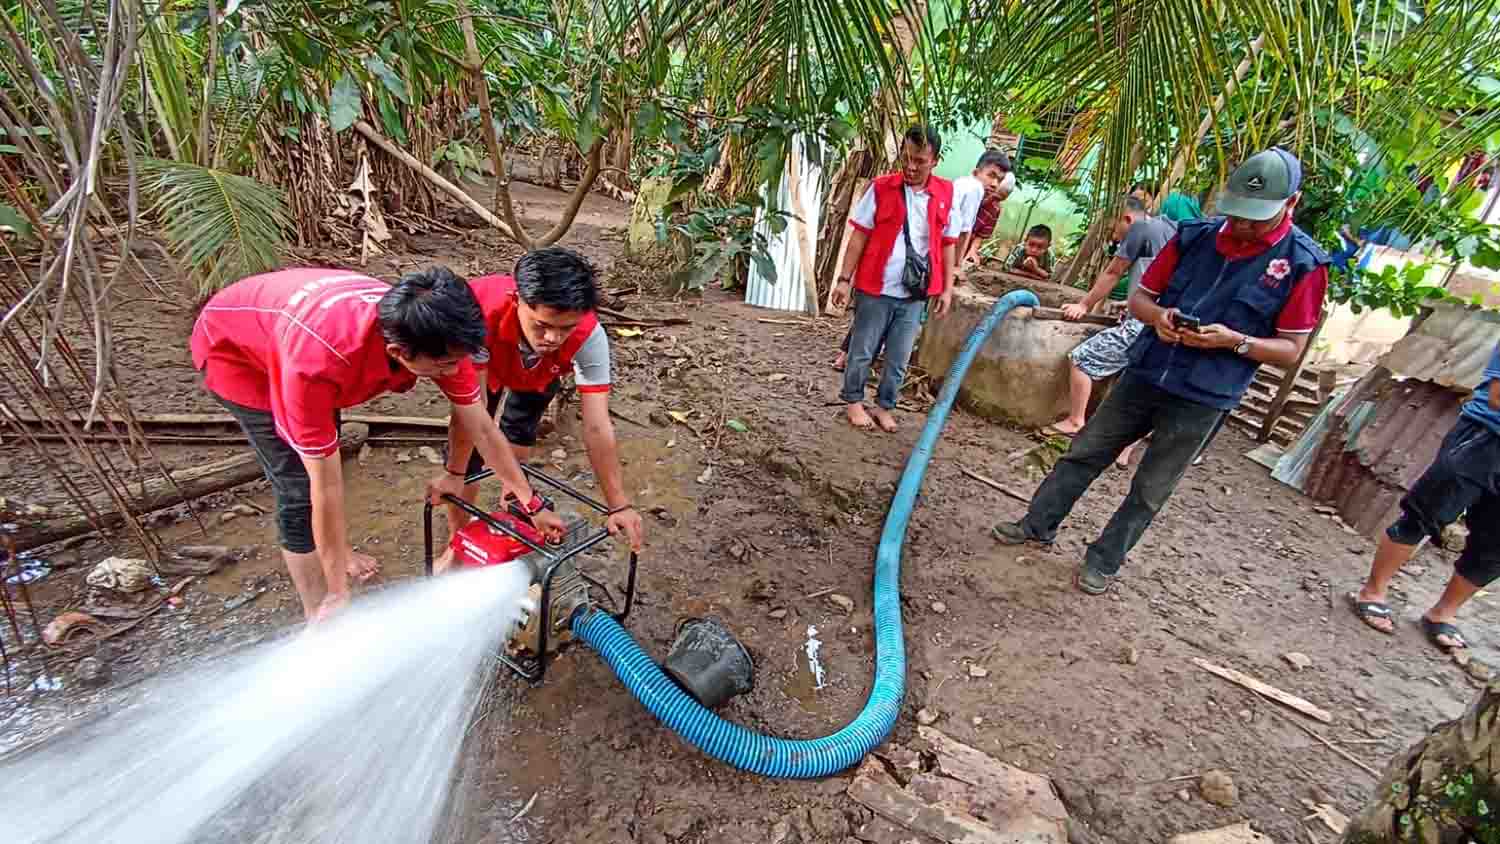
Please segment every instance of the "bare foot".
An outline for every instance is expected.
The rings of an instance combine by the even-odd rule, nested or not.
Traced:
[[[890,411],[886,409],[877,407],[872,415],[882,430],[888,433],[894,433],[898,431],[898,423]]]
[[[329,593],[323,599],[313,617],[309,620],[309,624],[314,625],[323,623],[343,610],[349,604],[349,595],[345,593]]]
[[[379,563],[371,556],[358,552],[351,552],[350,558],[347,567],[348,576],[361,582],[366,582],[381,572]]]
[[[434,576],[443,574],[452,566],[454,558],[454,551],[450,546],[434,559],[432,569],[432,573]]]
[[[1134,445],[1132,445],[1120,453],[1115,460],[1115,464],[1120,468],[1128,468],[1133,454]]]
[[[846,415],[850,424],[857,429],[866,430],[874,429],[874,422],[864,407],[862,403],[852,403],[846,406]]]

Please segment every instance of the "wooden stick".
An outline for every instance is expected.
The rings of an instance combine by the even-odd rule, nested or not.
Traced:
[[[1282,715],[1283,719],[1296,726],[1323,745],[1376,779],[1381,779],[1382,774],[1342,748],[1338,747],[1309,727],[1287,716]]]
[[[809,320],[801,319],[786,319],[756,318],[757,323],[778,325],[801,326],[805,326],[810,324]]]
[[[836,587],[828,587],[802,596],[802,600],[808,600],[817,598],[832,593]],[[830,548],[830,555],[831,553],[831,546]]]
[[[1113,318],[1096,314],[1087,314],[1077,320],[1066,320],[1061,309],[1045,307],[1036,307],[1031,310],[1031,318],[1039,320],[1046,320],[1071,321],[1088,324],[1110,327],[1118,325],[1119,321]]]
[[[960,467],[961,473],[994,489],[1020,502],[1030,504],[1030,498],[1017,493],[994,480],[971,470],[965,467]]]
[[[1218,666],[1200,658],[1195,658],[1191,661],[1197,666],[1206,671],[1318,720],[1324,723],[1332,723],[1333,717],[1330,713],[1303,699],[1235,670]]]

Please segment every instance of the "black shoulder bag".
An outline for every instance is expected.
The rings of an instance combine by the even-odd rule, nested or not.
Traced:
[[[910,240],[907,221],[903,220],[902,234],[905,245],[905,263],[902,280],[907,293],[914,299],[925,300],[928,296],[929,281],[931,272],[929,258],[925,255],[917,255]]]

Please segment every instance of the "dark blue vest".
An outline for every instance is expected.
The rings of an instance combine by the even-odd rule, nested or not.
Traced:
[[[1250,258],[1230,261],[1217,251],[1214,240],[1225,219],[1221,217],[1181,224],[1178,231],[1179,259],[1166,291],[1156,300],[1163,307],[1177,307],[1182,313],[1198,317],[1203,325],[1222,324],[1235,331],[1257,338],[1276,337],[1276,321],[1297,282],[1312,270],[1331,261],[1321,248],[1295,225],[1275,246]],[[1251,383],[1258,364],[1229,350],[1199,350],[1161,343],[1151,329],[1142,332],[1131,349],[1131,372],[1168,392],[1198,403],[1226,410],[1234,409]],[[1267,271],[1277,259],[1286,261],[1288,270],[1278,278]]]

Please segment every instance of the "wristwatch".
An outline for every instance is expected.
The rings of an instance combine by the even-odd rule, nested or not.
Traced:
[[[1246,335],[1242,335],[1240,342],[1234,348],[1234,352],[1239,355],[1243,356],[1248,354],[1252,347],[1252,340],[1250,336]]]
[[[852,279],[848,276],[842,276],[835,279],[835,285],[844,284],[851,284]]]

